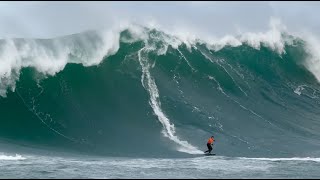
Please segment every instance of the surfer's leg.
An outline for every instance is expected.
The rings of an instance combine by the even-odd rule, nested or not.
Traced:
[[[208,149],[209,153],[211,153],[212,149],[213,149],[211,145],[209,145],[209,151]]]
[[[207,144],[207,146],[208,150],[206,151],[205,152],[205,153],[208,152],[210,153],[210,144]]]

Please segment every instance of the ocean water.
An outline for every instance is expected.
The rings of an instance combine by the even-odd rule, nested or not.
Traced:
[[[1,161],[0,165],[2,178],[91,178],[98,178],[102,179],[109,178],[114,178],[145,179],[149,178],[153,179],[166,178],[181,179],[189,178],[194,179],[203,178],[207,179],[220,178],[289,178],[310,178],[319,178],[319,158],[254,158],[214,156],[206,157],[202,156],[186,158],[139,158],[117,157],[103,157],[87,156],[77,157],[27,155],[23,156],[19,155],[7,156],[0,156]]]
[[[133,26],[119,31],[91,31],[50,39],[10,39],[0,40],[0,150],[0,178],[255,178],[319,178],[320,139],[319,102],[320,86],[318,78],[316,55],[307,40],[273,28],[265,33],[239,36],[215,42],[209,42],[199,39],[186,40],[160,30],[137,26]],[[213,150],[216,156],[203,156],[207,140],[212,134],[216,140]]]

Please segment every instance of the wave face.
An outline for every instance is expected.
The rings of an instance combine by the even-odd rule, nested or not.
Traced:
[[[16,143],[25,143],[112,155],[132,155],[136,156],[157,155],[199,154],[206,149],[207,138],[212,135],[216,136],[215,152],[225,156],[265,156],[276,157],[314,155],[319,155],[320,123],[318,119],[320,86],[316,78],[304,65],[309,56],[304,40],[282,33],[271,33],[276,41],[267,42],[268,33],[263,36],[254,35],[222,39],[221,43],[212,44],[199,40],[187,43],[174,36],[155,29],[141,28],[133,28],[107,33],[89,32],[52,39],[21,39],[1,40],[0,45],[0,96],[0,137],[4,140]]]

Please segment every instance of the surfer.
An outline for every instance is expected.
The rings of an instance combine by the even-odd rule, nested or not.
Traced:
[[[215,142],[214,136],[211,136],[208,140],[207,144],[208,150],[204,152],[206,153],[207,151],[210,155],[213,148],[212,147],[214,140]]]

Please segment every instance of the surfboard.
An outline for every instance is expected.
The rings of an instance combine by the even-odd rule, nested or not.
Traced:
[[[217,154],[209,154],[207,153],[203,155],[208,156],[213,156]]]

